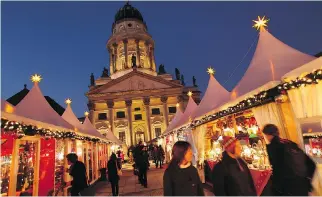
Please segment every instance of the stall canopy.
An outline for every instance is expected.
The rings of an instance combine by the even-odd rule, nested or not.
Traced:
[[[179,121],[183,114],[179,107],[177,107],[177,109],[176,113],[173,118],[169,125],[163,134],[164,135],[166,135],[173,130],[171,129],[174,129],[174,127],[178,122]]]
[[[182,126],[187,123],[188,123],[190,119],[192,119],[193,112],[196,110],[197,106],[197,105],[193,99],[191,95],[189,96],[189,100],[186,108],[182,116],[178,121],[177,124],[174,125],[173,129],[177,128],[178,127]],[[189,93],[191,93],[190,91]]]
[[[73,126],[66,121],[56,112],[53,109],[48,103],[42,93],[38,85],[38,82],[34,82],[34,86],[33,87],[29,92],[23,99],[23,100],[18,103],[15,108],[15,113],[18,115],[39,121],[46,123],[49,123],[54,125],[63,127],[68,129],[75,130],[74,126]]]
[[[318,57],[320,58],[314,59],[314,60],[307,63],[302,66],[299,67],[287,73],[282,77],[284,81],[294,80],[298,77],[301,77],[303,74],[303,76],[312,72],[315,70],[320,69],[322,69],[322,57]]]
[[[233,99],[250,91],[265,84],[270,81],[280,80],[283,75],[292,70],[302,65],[315,59],[315,57],[305,54],[285,44],[276,38],[265,29],[261,28],[259,35],[259,39],[257,45],[254,55],[248,68],[244,75],[232,92],[232,97]]]
[[[72,100],[68,99],[66,101],[67,106],[62,116],[62,118],[72,125],[77,128],[79,132],[84,134],[87,135],[94,136],[102,139],[106,139],[106,137],[101,134],[97,131],[92,129],[88,129],[84,127],[84,125],[80,123],[80,122],[75,115],[71,107],[71,101]]]
[[[197,118],[204,115],[213,110],[217,107],[229,100],[230,94],[215,78],[211,72],[213,72],[213,70],[209,72],[210,76],[210,77],[206,91],[200,103],[197,108],[193,113],[192,118]]]
[[[106,140],[106,138],[112,142],[120,145],[121,144],[123,143],[115,137],[112,133],[113,132],[108,132],[107,136],[105,137],[96,130],[98,129],[95,129],[95,128],[92,124],[87,116],[87,114],[85,120],[83,124],[83,129],[87,131],[89,133],[91,133],[91,135],[100,136],[102,139],[102,135]]]

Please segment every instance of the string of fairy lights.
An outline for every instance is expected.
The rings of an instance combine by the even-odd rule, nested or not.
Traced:
[[[1,118],[1,126],[2,132],[16,135],[19,139],[25,136],[36,136],[36,135],[45,137],[45,139],[55,138],[58,139],[65,139],[80,140],[92,142],[95,142],[108,144],[112,143],[107,141],[99,138],[84,136],[78,134],[74,132],[68,131],[51,130],[43,128],[39,128],[36,126],[20,123],[16,121],[10,121],[3,118]]]

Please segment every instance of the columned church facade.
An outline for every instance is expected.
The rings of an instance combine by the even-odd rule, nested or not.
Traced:
[[[106,46],[110,59],[109,63],[110,73],[105,68],[101,77],[95,80],[92,73],[89,91],[85,94],[88,98],[88,106],[92,123],[98,129],[103,133],[109,130],[117,137],[129,146],[137,144],[140,140],[145,141],[149,141],[163,133],[176,112],[177,108],[184,111],[188,100],[187,92],[192,91],[194,100],[198,103],[200,100],[200,92],[196,86],[186,86],[177,78],[173,79],[172,75],[166,73],[161,70],[157,71],[154,54],[154,41],[151,36],[140,12],[127,2],[115,15],[115,21],[112,25],[112,34],[107,42]]]

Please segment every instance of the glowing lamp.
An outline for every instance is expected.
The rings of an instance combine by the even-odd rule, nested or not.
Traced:
[[[87,118],[89,114],[89,112],[85,111],[84,114]]]
[[[265,17],[264,15],[261,19],[259,15],[257,20],[253,20],[253,21],[255,24],[253,26],[255,29],[260,30],[263,28],[265,29],[266,26],[267,28],[267,22],[268,24],[269,19],[265,18]]]
[[[190,90],[187,95],[188,95],[190,98],[193,94]]]
[[[35,74],[31,76],[31,81],[34,83],[39,83],[42,79],[41,75]]]
[[[179,107],[181,105],[178,103],[177,102],[176,107]]]
[[[70,98],[67,98],[65,101],[66,104],[69,105],[73,102],[72,101]]]
[[[211,75],[214,75],[215,74],[215,70],[213,68],[209,67],[207,70],[207,73]]]

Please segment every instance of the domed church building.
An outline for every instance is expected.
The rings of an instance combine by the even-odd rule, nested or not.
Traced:
[[[187,94],[190,90],[196,103],[200,103],[200,93],[194,79],[194,84],[190,86],[185,86],[183,77],[177,69],[174,80],[171,74],[166,73],[164,66],[161,65],[157,68],[154,55],[155,43],[148,31],[148,27],[140,11],[127,2],[116,14],[114,22],[112,25],[112,34],[108,40],[106,46],[109,56],[109,71],[105,67],[102,74],[99,78],[95,79],[92,73],[89,90],[86,94],[88,98],[88,107],[90,111],[90,118],[92,122],[102,133],[110,131],[129,146],[137,144],[140,141],[148,141],[159,136],[165,131],[177,109],[184,111],[189,98]]]

